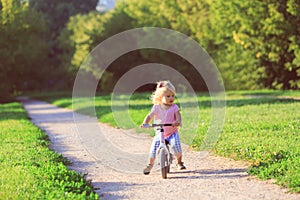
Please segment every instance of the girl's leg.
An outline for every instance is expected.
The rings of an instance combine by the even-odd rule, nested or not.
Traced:
[[[154,164],[155,158],[156,156],[156,152],[160,144],[160,137],[157,135],[153,138],[149,154],[150,162],[149,160],[150,164]]]
[[[182,153],[174,153],[175,156],[177,160],[177,163],[181,163],[182,161]]]
[[[160,138],[159,136],[155,136],[153,139],[150,150],[149,159],[149,163],[143,171],[144,174],[147,175],[149,174],[154,164],[156,155],[156,151],[159,146],[160,142]]]
[[[153,166],[155,161],[155,158],[150,157],[149,162],[149,164]]]
[[[177,164],[179,170],[187,168],[183,165],[182,158],[182,151],[179,135],[178,133],[175,133],[168,138],[168,139],[171,146],[174,152],[174,154],[177,160]]]

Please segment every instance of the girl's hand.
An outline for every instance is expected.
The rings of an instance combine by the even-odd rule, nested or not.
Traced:
[[[181,126],[182,125],[181,122],[181,116],[179,111],[175,113],[175,123],[174,121],[173,126]]]
[[[142,123],[144,124],[140,125],[140,128],[148,128],[149,126],[149,124]]]
[[[180,126],[181,123],[178,121],[174,121],[176,122],[173,122],[172,126]]]

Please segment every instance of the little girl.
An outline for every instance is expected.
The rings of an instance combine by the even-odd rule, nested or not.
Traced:
[[[164,124],[168,123],[174,126],[164,126],[164,135],[165,139],[169,142],[172,148],[177,159],[177,166],[179,170],[186,169],[182,160],[182,152],[180,140],[177,127],[181,125],[181,117],[178,106],[173,103],[175,99],[175,87],[168,81],[159,81],[156,90],[152,93],[151,99],[154,105],[151,110],[145,118],[142,124],[148,124],[153,118],[155,124]],[[150,160],[148,165],[143,171],[144,174],[147,175],[149,174],[154,164],[157,149],[160,143],[160,135],[158,131],[153,139],[150,151]]]

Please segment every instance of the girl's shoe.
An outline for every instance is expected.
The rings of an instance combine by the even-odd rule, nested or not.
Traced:
[[[179,162],[177,165],[177,169],[180,170],[186,169],[186,167],[185,167],[183,162]]]
[[[144,174],[146,175],[150,174],[150,172],[153,167],[154,166],[150,164],[149,163],[143,171]]]

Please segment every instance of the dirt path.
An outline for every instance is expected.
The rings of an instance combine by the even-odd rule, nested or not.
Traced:
[[[228,199],[232,200],[259,199],[268,199],[272,200],[286,199],[293,200],[300,199],[300,194],[287,194],[287,190],[271,183],[271,181],[265,182],[256,179],[247,175],[246,171],[247,167],[245,164],[220,157],[212,156],[201,158],[199,152],[192,151],[184,146],[184,160],[188,170],[178,172],[173,166],[172,171],[165,180],[161,178],[159,171],[154,171],[148,176],[143,175],[141,166],[137,166],[135,161],[130,162],[122,161],[122,156],[117,156],[112,159],[97,143],[99,140],[98,135],[88,136],[83,136],[79,134],[73,119],[73,115],[72,111],[54,106],[45,102],[40,101],[22,100],[23,104],[34,124],[38,126],[48,134],[51,140],[52,148],[73,162],[71,168],[79,172],[88,173],[88,179],[91,179],[94,187],[97,188],[96,192],[104,199],[168,199]],[[151,141],[150,137],[143,135],[137,136],[128,131],[113,128],[103,124],[99,124],[99,128],[105,132],[105,136],[110,142],[111,147],[120,149],[131,154],[135,154],[138,152],[148,152]],[[146,164],[147,158],[141,154],[143,160],[142,165]],[[122,167],[123,171],[113,169],[109,166],[120,168]],[[83,118],[89,118],[86,116],[80,116]]]

